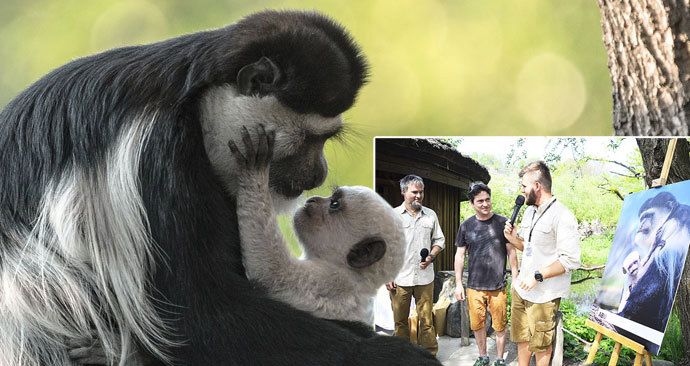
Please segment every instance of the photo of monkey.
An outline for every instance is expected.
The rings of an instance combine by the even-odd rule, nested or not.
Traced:
[[[690,180],[632,194],[626,197],[601,285],[590,318],[614,329],[619,333],[644,345],[652,354],[658,354],[680,281],[690,240]]]
[[[14,98],[0,111],[0,153],[4,166],[0,181],[0,284],[0,365],[68,365],[93,362],[94,354],[102,356],[102,364],[272,365],[348,363],[370,365],[381,359],[396,359],[399,365],[439,364],[430,356],[406,342],[369,333],[361,335],[270,298],[249,284],[242,261],[237,211],[238,166],[226,144],[246,126],[262,124],[276,133],[268,180],[272,200],[284,203],[323,183],[327,173],[323,144],[341,129],[341,114],[353,105],[368,72],[365,57],[343,27],[316,12],[268,11],[253,14],[227,27],[183,36],[147,45],[119,48],[75,60],[45,75]]]

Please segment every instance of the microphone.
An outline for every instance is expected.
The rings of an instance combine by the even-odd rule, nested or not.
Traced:
[[[518,195],[515,201],[515,205],[510,221],[511,225],[514,225],[516,219],[522,206],[523,206],[525,202],[525,197],[522,195]]]
[[[421,262],[424,262],[429,254],[429,250],[427,248],[423,248],[422,250],[421,248],[420,254],[421,258]]]

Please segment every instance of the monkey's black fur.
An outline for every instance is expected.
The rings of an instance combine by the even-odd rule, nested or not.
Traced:
[[[272,95],[295,112],[335,116],[351,107],[366,75],[366,62],[346,32],[330,20],[315,13],[266,11],[246,18],[227,28],[183,36],[155,44],[117,49],[73,61],[49,73],[10,102],[0,114],[0,243],[4,252],[21,250],[9,237],[32,230],[47,186],[69,169],[93,170],[105,161],[108,149],[133,120],[147,115],[154,126],[141,155],[139,170],[140,190],[152,238],[165,254],[158,258],[149,293],[161,317],[169,323],[182,346],[166,348],[175,363],[187,365],[417,365],[438,363],[427,353],[397,338],[371,335],[366,337],[268,298],[248,284],[242,267],[234,197],[227,194],[213,171],[204,146],[200,124],[199,99],[209,87],[235,83],[241,68],[267,56],[281,72],[272,80],[258,78],[249,90],[260,95]],[[324,181],[319,176],[298,190],[310,189]]]

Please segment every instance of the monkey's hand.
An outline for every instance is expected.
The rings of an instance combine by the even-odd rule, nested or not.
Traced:
[[[93,366],[100,365],[110,365],[119,363],[119,357],[114,358],[108,358],[105,350],[102,345],[97,339],[97,335],[94,334],[92,338],[88,340],[68,340],[67,344],[69,348],[68,354],[72,362],[77,365],[89,365]],[[128,365],[145,365],[152,364],[153,360],[148,356],[141,352],[135,350],[128,355],[124,363]],[[117,343],[117,338],[113,340]],[[119,343],[116,348],[119,348]]]
[[[101,344],[97,341],[96,334],[91,339],[68,340],[69,354],[70,358],[76,365],[105,365],[110,364],[112,360],[109,360]]]
[[[241,137],[244,147],[242,151],[233,140],[228,141],[228,145],[235,158],[238,168],[238,176],[241,182],[243,181],[256,182],[256,173],[263,173],[266,180],[270,162],[272,159],[275,140],[275,131],[266,131],[264,125],[260,124],[255,128],[256,144],[252,139],[246,126],[242,127]]]
[[[272,159],[275,137],[275,131],[267,131],[263,125],[257,125],[251,136],[246,126],[241,128],[241,138],[244,149],[240,149],[235,141],[228,141],[228,146],[236,161],[237,189],[237,222],[239,230],[243,262],[247,278],[265,284],[269,283],[268,279],[273,277],[275,268],[289,272],[288,267],[292,258],[285,245],[277,222],[269,185],[269,166]]]

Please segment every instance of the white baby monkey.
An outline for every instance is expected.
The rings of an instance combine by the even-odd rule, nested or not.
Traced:
[[[252,137],[245,127],[242,131],[243,151],[232,140],[227,143],[239,165],[238,180],[237,211],[243,260],[248,278],[264,286],[272,297],[322,318],[363,322],[371,325],[372,299],[381,285],[394,279],[403,263],[405,241],[401,221],[388,203],[371,189],[359,186],[337,188],[330,197],[311,197],[294,215],[294,227],[305,254],[306,259],[299,259],[290,254],[278,226],[269,187],[269,164],[272,158],[275,133],[260,126]]]

